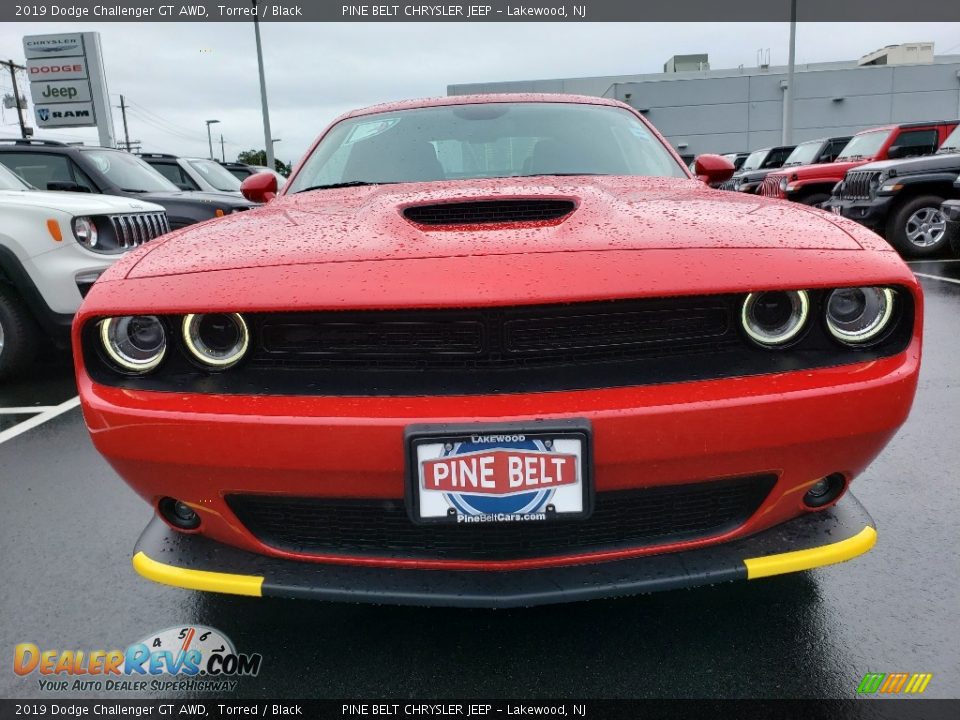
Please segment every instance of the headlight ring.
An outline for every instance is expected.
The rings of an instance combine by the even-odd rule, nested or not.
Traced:
[[[140,374],[146,373],[156,368],[165,357],[167,348],[166,333],[163,324],[157,316],[139,315],[106,318],[100,322],[100,336],[102,348],[112,362],[123,371]]]
[[[182,333],[185,346],[192,357],[208,368],[225,369],[234,365],[242,359],[249,346],[249,331],[246,323],[239,313],[214,313],[212,314],[189,314],[184,317],[182,325]]]
[[[895,293],[891,288],[877,287],[836,288],[828,296],[824,307],[827,329],[834,338],[844,344],[854,346],[863,346],[879,338],[890,325],[895,309]]]
[[[787,291],[767,291],[750,293],[744,300],[741,312],[741,324],[747,335],[759,345],[770,348],[782,347],[794,340],[805,328],[808,320],[810,304],[808,293],[803,290],[791,290]]]

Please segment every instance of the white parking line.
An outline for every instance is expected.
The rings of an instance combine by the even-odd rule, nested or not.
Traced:
[[[922,273],[915,272],[914,275],[924,278],[931,279],[939,280],[945,282],[956,284],[960,285],[960,280]]]
[[[80,405],[78,396],[70,399],[59,405],[50,408],[6,430],[0,432],[0,444],[16,437]]]
[[[32,406],[30,407],[8,407],[0,408],[0,415],[9,414],[34,414],[48,411],[54,408],[56,406]]]

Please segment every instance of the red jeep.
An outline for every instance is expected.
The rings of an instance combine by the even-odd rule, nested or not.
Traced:
[[[843,179],[847,171],[872,161],[903,158],[933,154],[951,131],[958,125],[957,121],[944,122],[925,122],[890,125],[863,131],[853,137],[834,162],[781,170],[767,175],[758,191],[760,195],[791,200],[809,205],[818,205],[828,200],[835,184]]]

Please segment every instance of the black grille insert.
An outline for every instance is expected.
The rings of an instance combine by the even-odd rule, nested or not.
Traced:
[[[509,199],[511,200],[478,201],[412,206],[402,212],[407,219],[421,225],[463,225],[549,221],[559,219],[574,211],[575,205],[571,200]]]
[[[450,526],[413,524],[401,500],[367,500],[287,497],[268,495],[228,495],[228,505],[250,532],[266,545],[291,552],[359,557],[365,556],[457,560],[506,560],[655,545],[720,535],[742,525],[759,507],[776,482],[775,475],[749,477],[670,486],[597,493],[593,515],[586,519],[538,523],[484,523]]]

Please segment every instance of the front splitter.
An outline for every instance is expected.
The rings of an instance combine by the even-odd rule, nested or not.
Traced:
[[[873,519],[849,491],[836,506],[820,512],[810,513],[747,538],[704,548],[601,563],[511,571],[480,571],[401,569],[291,561],[239,550],[196,535],[177,533],[155,516],[134,548],[133,564],[138,573],[153,581],[196,590],[255,596],[267,596],[387,604],[502,608],[578,601],[603,597],[631,595],[795,572],[848,560],[869,550],[877,542]]]

